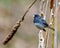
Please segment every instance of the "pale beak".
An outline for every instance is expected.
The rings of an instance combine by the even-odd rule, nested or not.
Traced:
[[[34,19],[34,14],[33,17]]]

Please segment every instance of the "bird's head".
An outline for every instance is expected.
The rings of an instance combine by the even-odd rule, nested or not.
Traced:
[[[34,16],[32,17],[37,18],[35,17],[40,18],[42,17],[38,14],[34,14]]]

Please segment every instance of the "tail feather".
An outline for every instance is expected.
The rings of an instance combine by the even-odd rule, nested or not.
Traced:
[[[55,29],[49,26],[47,27],[51,29],[54,31],[55,31]]]
[[[46,30],[44,29],[42,30],[46,32]]]

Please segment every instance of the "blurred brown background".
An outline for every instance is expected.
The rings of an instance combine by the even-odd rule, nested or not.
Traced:
[[[1,43],[0,48],[37,48],[38,46],[38,34],[39,30],[34,26],[33,21],[33,16],[35,13],[39,13],[39,6],[40,0],[39,0],[34,4],[26,15],[25,19],[22,24],[20,28],[19,28],[17,32],[13,38],[8,44],[4,46],[3,44],[2,46],[2,43],[5,38],[11,31],[11,29],[18,19],[21,19],[23,15],[28,8],[34,0],[0,0],[0,45]],[[60,15],[59,17],[60,13],[60,9],[59,11],[60,7],[60,5],[58,5],[57,18],[58,19],[57,22],[58,38],[58,48],[60,48],[60,41],[59,43],[60,39]],[[49,15],[47,12],[47,21],[49,24],[49,19],[48,21],[49,17]],[[49,13],[49,9],[48,7],[48,11]],[[59,3],[60,0],[58,1]],[[49,31],[48,30],[48,32],[49,32]]]

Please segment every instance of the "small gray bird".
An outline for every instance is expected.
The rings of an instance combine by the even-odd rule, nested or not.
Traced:
[[[37,28],[41,29],[46,32],[45,28],[49,28],[53,30],[56,30],[54,28],[50,27],[47,23],[42,17],[37,14],[34,15],[34,20],[33,21],[36,27],[39,27]]]

